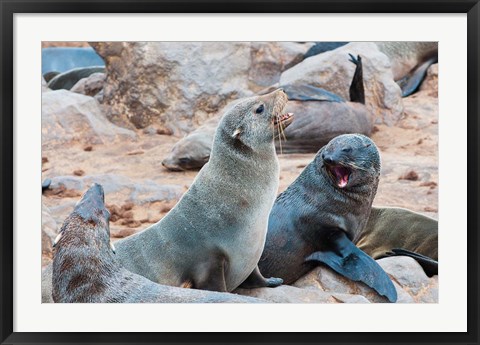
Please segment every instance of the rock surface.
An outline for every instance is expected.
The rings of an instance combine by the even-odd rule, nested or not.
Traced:
[[[71,91],[77,93],[83,94],[89,96],[94,96],[100,92],[103,88],[106,76],[106,73],[93,73],[88,77],[80,79],[70,90]]]
[[[246,43],[233,44],[212,42],[208,43],[196,42],[181,43],[173,42],[99,42],[90,44],[105,59],[107,70],[107,78],[104,90],[104,104],[108,105],[109,111],[107,115],[112,122],[126,126],[133,125],[137,128],[143,128],[155,122],[162,124],[171,123],[176,133],[191,129],[193,125],[201,122],[207,118],[209,113],[214,112],[233,99],[251,94],[248,90],[248,70],[250,66],[250,45]]]
[[[352,281],[338,274],[326,266],[319,266],[294,283],[293,286],[283,285],[276,288],[237,289],[236,292],[243,295],[260,298],[269,301],[279,303],[388,303],[388,300],[364,284]],[[397,291],[398,297],[397,303],[438,303],[438,276],[428,278],[419,264],[413,259],[409,257],[391,257],[376,261],[390,276]]]
[[[281,73],[287,69],[297,64],[303,60],[306,53],[313,45],[313,43],[279,42],[251,42],[251,67],[248,75],[251,89],[256,92],[276,83],[280,80]]]
[[[366,106],[377,122],[391,125],[395,124],[402,115],[403,108],[401,90],[394,81],[389,60],[384,54],[380,52],[374,43],[350,43],[334,50],[310,57],[281,74],[280,84],[285,85],[290,84],[303,85],[304,83],[325,89],[349,100],[349,90],[355,69],[355,65],[349,61],[349,54],[362,56]]]
[[[42,148],[62,146],[69,143],[76,142],[84,144],[102,144],[109,143],[118,139],[126,140],[132,140],[136,138],[136,134],[129,130],[118,127],[109,122],[103,114],[99,104],[93,98],[64,90],[57,90],[42,94]]]
[[[107,68],[107,78],[102,101],[109,106],[108,118],[115,123],[128,127],[144,128],[152,124],[166,125],[176,134],[182,134],[190,131],[233,100],[253,94],[252,90],[256,91],[277,81],[282,70],[303,59],[303,55],[308,49],[310,44],[289,43],[209,42],[97,42],[90,45],[105,59]]]

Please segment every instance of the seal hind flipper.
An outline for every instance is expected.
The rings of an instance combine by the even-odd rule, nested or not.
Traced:
[[[352,54],[349,54],[350,58],[349,62],[350,61],[356,65],[356,67],[349,91],[350,99],[351,102],[355,102],[365,104],[365,95],[363,79],[363,66],[361,57],[358,54],[356,59]]]
[[[290,101],[296,100],[301,101],[323,101],[343,103],[346,101],[343,98],[335,94],[324,89],[320,88],[310,85],[283,85],[281,86],[286,93]]]
[[[337,231],[334,236],[329,237],[329,244],[331,246],[324,251],[317,251],[307,257],[304,261],[318,261],[325,264],[342,275],[354,281],[361,281],[376,291],[381,295],[386,297],[391,302],[396,302],[397,298],[397,292],[390,278],[377,262],[354,245],[343,231]]]
[[[416,260],[421,266],[428,277],[431,277],[438,274],[438,261],[435,260],[427,256],[407,250],[399,248],[395,248],[385,254],[389,257],[396,256],[407,256],[412,258]]]
[[[273,278],[275,277],[267,278],[263,277],[257,265],[255,269],[239,287],[249,289],[253,288],[266,287],[275,287],[279,286],[283,283],[283,279],[279,278]]]
[[[401,87],[402,93],[402,97],[406,97],[416,92],[419,87],[422,83],[426,75],[427,71],[430,66],[438,61],[438,57],[435,53],[431,58],[424,62],[416,66],[411,72],[401,79],[395,82]]]

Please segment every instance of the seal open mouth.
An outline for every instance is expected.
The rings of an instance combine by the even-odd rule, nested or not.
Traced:
[[[351,169],[348,168],[344,166],[338,165],[328,166],[327,164],[327,170],[332,177],[336,180],[336,183],[338,187],[343,188],[347,186],[350,176],[352,172]]]
[[[292,123],[294,115],[293,113],[286,113],[284,114],[279,116],[275,116],[273,119],[273,123],[275,126],[281,124],[283,128],[285,128]]]

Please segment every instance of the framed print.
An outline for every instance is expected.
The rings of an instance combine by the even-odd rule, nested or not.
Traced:
[[[326,344],[423,343],[478,344],[478,64],[479,4],[475,1],[413,3],[403,2],[225,2],[42,2],[2,1],[2,207],[1,342],[7,344],[36,343],[322,343]]]

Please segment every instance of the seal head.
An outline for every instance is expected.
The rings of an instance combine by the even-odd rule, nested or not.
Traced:
[[[342,135],[335,138],[328,143],[322,151],[320,165],[323,174],[332,180],[332,184],[341,189],[350,190],[348,189],[364,186],[372,186],[372,184],[378,184],[381,166],[379,152],[372,140],[363,135],[357,134],[353,135]]]

